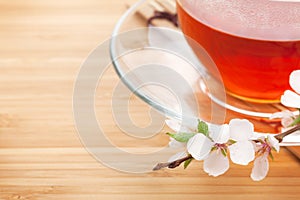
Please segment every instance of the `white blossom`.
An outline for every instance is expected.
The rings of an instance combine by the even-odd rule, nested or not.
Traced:
[[[294,121],[296,117],[293,113],[294,112],[292,112],[288,110],[284,110],[284,111],[274,113],[270,118],[270,119],[274,119],[278,118],[281,119],[281,125],[285,128],[289,127]]]
[[[269,170],[269,163],[268,158],[273,148],[274,148],[278,153],[280,149],[279,145],[279,141],[274,137],[270,135],[268,135],[267,139],[263,141],[263,142],[258,150],[258,157],[255,159],[253,169],[252,167],[251,178],[255,181],[260,181],[264,179],[267,175]]]
[[[255,156],[255,151],[253,142],[251,140],[252,135],[253,137],[254,131],[254,125],[247,120],[235,119],[234,119],[230,121],[229,126],[230,138],[236,141],[236,143],[228,147],[230,151],[230,155],[232,162],[237,164],[244,165],[248,165],[249,163],[250,162],[254,160]]]
[[[229,168],[229,161],[227,156],[222,153],[227,151],[227,147],[226,143],[228,142],[229,138],[229,125],[225,124],[221,126],[211,126],[211,130],[208,137],[203,134],[197,134],[189,140],[187,145],[187,149],[194,159],[199,160],[204,160],[203,167],[204,165],[204,171],[210,175],[215,177],[224,174]]]
[[[300,70],[295,70],[297,71],[293,71],[290,76],[289,83],[291,87],[294,91],[288,90],[287,89],[281,97],[281,103],[287,107],[300,108]]]

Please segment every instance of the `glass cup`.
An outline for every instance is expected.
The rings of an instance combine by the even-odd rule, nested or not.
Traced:
[[[244,100],[260,103],[271,103],[278,102],[284,91],[289,88],[289,76],[292,71],[300,68],[300,2],[288,2],[288,0],[210,0],[177,0],[177,8],[180,26],[184,34],[197,42],[204,48],[214,61],[219,71],[228,94]],[[197,55],[196,48],[190,41],[190,45]],[[210,73],[214,76],[215,72],[207,66]]]

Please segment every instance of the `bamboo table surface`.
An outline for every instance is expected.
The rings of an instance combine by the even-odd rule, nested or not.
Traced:
[[[0,199],[25,199],[29,200],[52,199],[66,200],[71,199],[203,199],[251,199],[255,198],[264,199],[299,199],[300,191],[300,162],[285,149],[275,156],[275,161],[271,162],[269,176],[261,182],[253,182],[249,177],[251,166],[243,167],[235,165],[223,176],[216,178],[208,177],[201,169],[202,163],[193,162],[187,171],[180,168],[173,170],[165,170],[143,174],[133,174],[121,172],[108,168],[95,160],[86,150],[80,140],[75,127],[72,106],[72,96],[75,79],[82,63],[92,49],[109,37],[113,27],[126,8],[124,1],[120,0],[62,0],[58,1],[42,0],[0,0],[0,126]],[[105,76],[102,93],[97,94],[96,109],[105,130],[117,146],[128,147],[135,147],[130,138],[120,137],[121,133],[114,123],[110,108],[112,83],[119,80],[113,70],[108,70]],[[146,111],[150,108],[133,95],[130,102],[131,117],[141,126],[147,125],[149,118]],[[146,147],[149,142],[158,146],[165,145],[169,139],[163,134],[144,143],[138,144]]]

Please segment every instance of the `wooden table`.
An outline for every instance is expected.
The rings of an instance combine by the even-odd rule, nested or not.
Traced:
[[[271,167],[268,178],[261,182],[252,182],[249,176],[252,166],[242,167],[235,165],[223,176],[216,178],[208,177],[201,169],[202,163],[193,163],[187,171],[180,168],[173,170],[165,170],[143,174],[131,174],[119,172],[108,168],[96,161],[84,148],[77,133],[73,117],[72,106],[73,85],[81,64],[91,51],[98,44],[108,38],[115,24],[126,8],[124,1],[120,0],[62,0],[58,1],[40,0],[0,0],[0,7],[0,109],[0,199],[25,199],[29,200],[52,199],[66,200],[71,199],[193,199],[299,199],[300,191],[300,177],[299,162],[285,148],[275,157],[275,161],[270,163]],[[114,123],[111,113],[110,104],[112,82],[119,81],[113,70],[109,70],[106,74],[105,83],[101,93],[97,93],[96,109],[105,130],[110,133],[110,138],[117,146],[128,147],[136,146],[126,137],[120,137],[121,132]],[[141,126],[147,125],[149,121],[147,110],[148,106],[132,95],[130,106],[132,118]],[[149,143],[159,146],[167,145],[168,139],[164,134],[155,137],[149,141],[138,143],[146,148]]]

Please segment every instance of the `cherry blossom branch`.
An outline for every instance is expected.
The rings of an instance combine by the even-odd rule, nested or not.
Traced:
[[[157,171],[162,169],[164,168],[168,168],[172,169],[177,167],[181,165],[184,162],[188,160],[194,158],[190,155],[183,158],[176,160],[172,162],[162,163],[157,164],[153,169],[153,171]],[[282,142],[283,138],[299,130],[300,130],[300,125],[298,125],[289,130],[275,136],[274,136],[279,142],[280,143]],[[260,142],[255,140],[254,140],[254,142]]]

